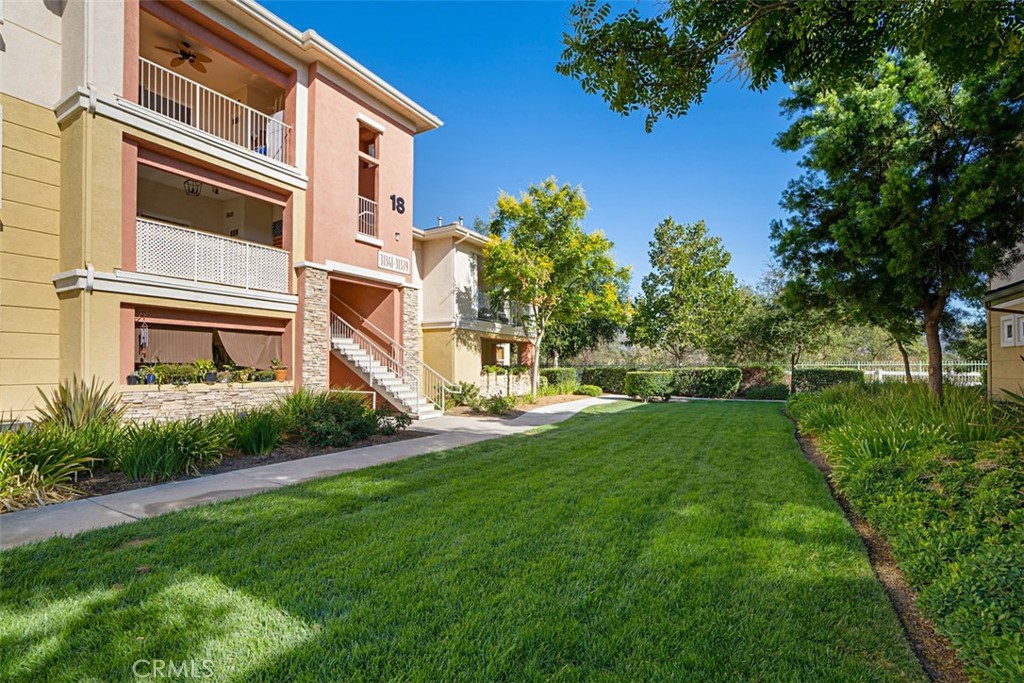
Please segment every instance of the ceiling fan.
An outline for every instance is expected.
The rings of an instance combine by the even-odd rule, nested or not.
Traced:
[[[195,69],[201,73],[208,72],[204,64],[212,62],[211,58],[192,49],[191,43],[180,41],[175,48],[156,46],[157,49],[177,55],[170,62],[171,67],[177,67],[187,62]]]

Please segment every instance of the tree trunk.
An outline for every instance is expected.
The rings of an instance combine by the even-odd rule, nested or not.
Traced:
[[[552,350],[553,358],[553,367],[558,369],[559,365],[559,352],[557,348]]]
[[[925,321],[924,326],[926,342],[928,353],[928,382],[930,393],[941,401],[943,396],[942,351],[940,336],[940,321],[944,307],[944,302],[940,302],[925,312]]]
[[[531,362],[531,386],[532,400],[536,401],[538,393],[541,345],[544,333],[540,333],[533,342],[534,347]]]
[[[899,338],[895,338],[895,342],[901,356],[903,362],[906,382],[911,383],[913,378],[912,377],[908,352],[902,342]]]
[[[790,372],[789,391],[790,395],[795,394],[795,370],[799,360],[800,355],[800,351],[798,350],[790,354]]]

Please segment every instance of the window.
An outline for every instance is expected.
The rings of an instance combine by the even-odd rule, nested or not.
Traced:
[[[1014,346],[1015,344],[1015,316],[1009,315],[1000,317],[1000,326],[1001,346],[1005,347]]]
[[[1016,325],[1016,346],[1024,346],[1024,315],[1015,315]]]

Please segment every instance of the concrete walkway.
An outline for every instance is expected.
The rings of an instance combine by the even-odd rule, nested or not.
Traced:
[[[211,475],[0,515],[0,548],[6,548],[55,536],[68,536],[83,531],[115,525],[208,503],[241,497],[289,485],[526,431],[537,427],[560,422],[586,408],[604,402],[608,398],[588,398],[539,408],[512,420],[489,417],[441,417],[413,425],[416,430],[434,432],[430,436]]]

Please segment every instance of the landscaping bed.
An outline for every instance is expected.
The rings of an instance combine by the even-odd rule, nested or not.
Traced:
[[[393,435],[375,435],[346,447],[326,447],[314,448],[299,442],[285,443],[266,455],[256,454],[229,453],[218,463],[201,468],[198,474],[177,476],[161,481],[131,480],[121,472],[113,471],[98,472],[71,485],[80,493],[72,495],[69,499],[83,498],[143,488],[168,482],[233,471],[316,456],[400,441],[431,436],[433,432],[407,430]]]
[[[937,633],[951,641],[972,680],[1010,683],[1024,680],[1024,422],[1019,408],[992,404],[978,388],[946,387],[942,404],[930,396],[924,385],[845,386],[793,397],[787,408],[827,464],[836,489],[856,513],[884,537],[922,612],[934,622]]]
[[[532,401],[525,397],[521,398],[522,402],[517,402],[516,407],[504,412],[491,415],[503,419],[515,419],[537,408],[545,406],[580,400],[588,397],[582,395],[566,394],[543,395]],[[479,417],[485,414],[490,414],[485,410],[475,410],[468,406],[457,406],[446,410],[445,415]]]

